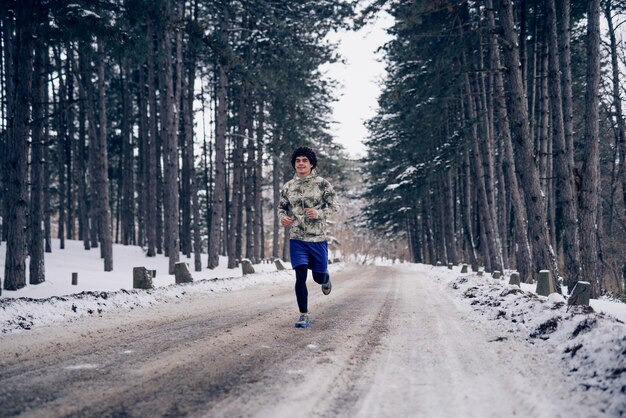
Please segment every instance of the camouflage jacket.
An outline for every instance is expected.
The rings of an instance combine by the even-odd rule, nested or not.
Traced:
[[[327,240],[327,217],[336,212],[337,208],[335,200],[336,194],[331,184],[323,178],[318,176],[314,169],[309,176],[301,178],[296,174],[293,179],[284,184],[281,190],[278,212],[279,219],[284,216],[289,216],[294,220],[290,230],[290,239],[312,242],[322,242]],[[303,211],[307,208],[313,208],[317,210],[317,219],[308,219]]]

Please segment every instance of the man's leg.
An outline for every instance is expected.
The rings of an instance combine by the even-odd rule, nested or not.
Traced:
[[[329,295],[332,289],[332,284],[330,280],[330,276],[328,272],[323,273],[317,272],[313,272],[313,277],[316,283],[320,284],[321,285],[321,289],[324,295]]]
[[[327,242],[317,242],[311,244],[309,257],[311,269],[313,272],[313,278],[316,283],[320,284],[324,295],[327,295],[331,292],[332,286],[328,272],[327,262],[328,260],[328,253]]]
[[[307,274],[308,272],[306,263],[298,266],[297,265],[294,269],[296,273],[296,277],[295,290],[297,302],[299,307],[300,313],[308,313],[308,292],[306,284]]]
[[[325,283],[327,279],[326,278],[327,273],[323,272],[312,272],[313,280],[317,283],[321,285]]]

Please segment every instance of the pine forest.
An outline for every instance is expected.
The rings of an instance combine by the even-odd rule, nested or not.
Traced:
[[[63,251],[65,240],[80,240],[86,251],[99,251],[105,271],[115,271],[112,244],[142,246],[147,257],[167,256],[171,275],[182,256],[193,260],[194,271],[217,268],[220,256],[227,256],[228,268],[238,267],[240,260],[289,259],[288,239],[275,211],[281,185],[295,175],[289,159],[294,148],[306,144],[317,151],[322,171],[341,196],[341,209],[330,228],[341,255],[378,256],[424,264],[466,263],[488,272],[516,269],[524,282],[536,281],[539,270],[549,270],[556,289],[589,281],[595,298],[604,294],[623,299],[626,276],[626,121],[623,108],[626,92],[626,0],[212,0],[3,0],[0,6],[0,188],[1,244],[7,247],[1,286],[11,291],[46,281],[44,252]],[[390,41],[380,47],[386,68],[375,116],[367,121],[366,156],[354,159],[332,135],[332,104],[338,97],[339,84],[325,74],[324,67],[342,59],[329,35],[338,31],[357,31],[382,13],[391,14]]]

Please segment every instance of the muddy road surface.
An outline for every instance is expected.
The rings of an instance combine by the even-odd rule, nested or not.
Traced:
[[[308,283],[312,326],[306,330],[292,327],[298,315],[292,283],[266,284],[232,292],[191,296],[154,307],[115,312],[0,337],[0,416],[47,417],[400,417],[462,416],[466,417],[557,416],[567,412],[554,389],[558,386],[566,398],[567,390],[558,371],[536,372],[549,366],[525,343],[502,339],[466,319],[444,287],[401,266],[351,266],[333,275],[333,293],[325,297],[310,277]]]

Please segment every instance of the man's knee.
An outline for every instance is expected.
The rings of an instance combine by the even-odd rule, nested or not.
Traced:
[[[321,285],[322,284],[325,282],[326,273],[314,272],[313,273],[313,278],[315,282]]]

